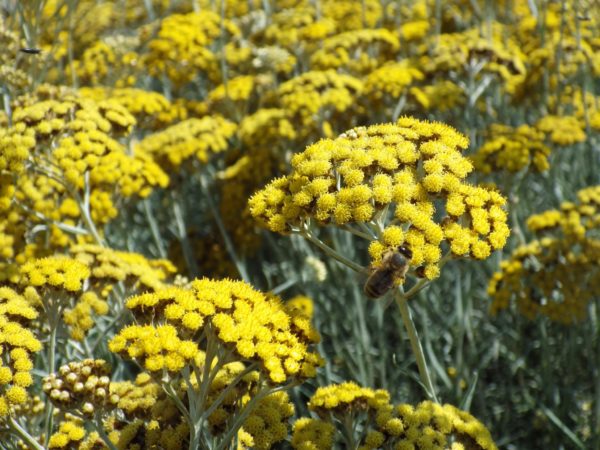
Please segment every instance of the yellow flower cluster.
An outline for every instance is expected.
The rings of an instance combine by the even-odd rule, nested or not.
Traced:
[[[388,394],[385,390],[376,391],[369,388],[364,388],[353,382],[347,382],[318,388],[309,401],[308,406],[311,411],[315,412],[321,417],[326,417],[329,412],[338,415],[352,414],[353,412],[367,409],[378,396]]]
[[[193,157],[202,163],[207,163],[212,154],[222,152],[228,148],[228,140],[232,137],[236,130],[235,124],[219,116],[209,116],[199,119],[193,118],[182,121],[163,130],[147,136],[135,147],[137,151],[141,151],[147,154],[165,170],[170,173],[177,172]]]
[[[133,325],[123,328],[109,343],[109,350],[128,359],[135,359],[142,367],[151,372],[161,372],[165,370],[172,372],[177,372],[184,368],[186,364],[194,360],[199,350],[197,344],[190,340],[183,340],[178,337],[178,330],[172,325],[167,324],[158,326],[148,325]]]
[[[310,54],[314,52],[321,40],[333,34],[336,28],[336,24],[333,19],[322,17],[318,20],[315,8],[306,4],[300,4],[295,8],[286,8],[276,12],[271,18],[271,23],[265,28],[265,37],[266,43],[279,46],[299,54]]]
[[[366,0],[360,3],[350,0],[329,0],[324,2],[322,8],[324,17],[332,19],[336,23],[336,27],[339,31],[360,30],[364,28],[373,28],[382,17],[383,8],[381,2],[377,0]]]
[[[540,119],[536,124],[536,128],[544,132],[552,143],[563,146],[567,146],[586,141],[586,134],[584,130],[584,123],[575,117],[565,115],[561,116],[547,115]]]
[[[495,22],[491,27],[491,36],[485,36],[479,27],[458,33],[448,33],[430,36],[431,43],[429,46],[423,45],[421,49],[420,66],[425,73],[433,75],[448,72],[454,76],[461,74],[455,80],[470,76],[480,78],[485,74],[490,74],[499,78],[505,85],[506,92],[510,94],[515,93],[525,80],[526,70],[524,62],[526,58],[520,49],[519,44],[512,39],[506,39],[507,32],[503,24]],[[482,66],[476,72],[469,75],[468,71],[475,66],[475,61]]]
[[[339,74],[332,70],[312,71],[306,72],[280,85],[275,94],[278,106],[286,111],[294,119],[293,123],[297,126],[296,133],[303,136],[314,135],[318,136],[331,134],[331,123],[336,123],[338,116],[358,113],[361,109],[356,103],[356,99],[363,89],[363,84],[359,79],[349,75]],[[347,123],[347,120],[341,120],[341,123]],[[325,127],[329,127],[329,133]]]
[[[52,434],[47,447],[51,449],[82,448],[79,445],[86,435],[86,431],[82,419],[70,414],[69,414],[63,422],[61,420],[58,431]]]
[[[122,88],[90,87],[88,88],[82,88],[78,91],[81,96],[85,98],[89,98],[97,102],[108,99],[119,104],[135,117],[136,121],[136,127],[146,130],[155,130],[163,128],[171,123],[182,115],[178,108],[174,105],[165,97],[158,93],[135,88]]]
[[[300,450],[325,450],[332,449],[335,435],[335,427],[332,423],[310,418],[300,418],[293,423],[293,432],[291,442],[292,448]]]
[[[364,75],[381,66],[384,61],[395,60],[400,44],[398,37],[386,29],[365,29],[349,31],[329,37],[324,40],[321,48],[312,54],[310,61],[313,68],[317,70],[344,69],[349,73],[357,75]]]
[[[111,382],[110,387],[111,395],[119,397],[118,406],[125,417],[116,414],[104,421],[104,426],[111,440],[120,444],[118,448],[161,448],[176,450],[188,447],[189,429],[186,421],[172,400],[168,398],[158,382],[147,373],[140,373],[134,382],[125,381],[121,382]],[[100,437],[92,432],[86,441],[90,447],[83,446],[79,448],[93,448],[93,444]]]
[[[110,387],[110,391],[111,395],[116,395],[119,399],[117,405],[125,414],[128,417],[143,417],[158,403],[161,398],[161,388],[159,384],[153,380],[150,374],[144,372],[139,374],[133,382],[129,381],[111,382]]]
[[[148,52],[145,56],[144,63],[150,74],[158,78],[165,76],[177,86],[185,84],[193,80],[200,74],[204,74],[209,80],[218,81],[221,75],[217,55],[210,49],[217,41],[224,38],[228,41],[241,33],[236,25],[228,20],[221,20],[219,15],[207,10],[195,13],[170,15],[161,21],[157,36],[148,43]]]
[[[409,89],[410,96],[414,98],[414,102],[417,106],[416,109],[422,108],[427,111],[439,110],[441,112],[445,112],[466,102],[466,95],[463,89],[455,83],[449,80],[440,80],[434,84],[421,87],[414,86]]]
[[[530,216],[527,223],[528,228],[536,234],[538,238],[516,249],[508,260],[502,261],[499,272],[494,274],[489,284],[488,291],[493,300],[491,311],[495,313],[509,307],[511,300],[516,300],[519,312],[528,318],[532,319],[539,315],[544,315],[557,322],[571,324],[587,318],[589,301],[600,294],[600,241],[596,235],[600,226],[600,187],[596,186],[584,189],[578,192],[578,204],[567,202],[562,204],[560,210],[552,210]]]
[[[11,414],[11,409],[16,405],[22,405],[29,399],[27,388],[33,384],[33,379],[30,372],[33,368],[32,354],[38,352],[42,349],[42,344],[27,327],[27,323],[36,319],[38,314],[29,301],[12,289],[7,287],[0,287],[0,420]]]
[[[369,73],[365,80],[364,91],[370,101],[380,101],[387,98],[394,100],[398,99],[415,80],[422,80],[424,77],[423,73],[417,68],[412,66],[405,61],[389,63],[380,66],[376,69]]]
[[[114,203],[117,197],[147,197],[154,188],[167,186],[168,178],[158,165],[141,151],[131,156],[117,139],[131,132],[135,119],[122,106],[112,101],[94,101],[60,90],[39,89],[32,101],[24,98],[23,105],[14,109],[12,127],[0,130],[0,168],[18,174],[27,169],[26,176],[7,177],[1,193],[6,213],[0,226],[12,243],[12,258],[22,258],[27,249],[23,235],[38,224],[44,231],[27,241],[46,249],[67,247],[74,239],[69,229],[76,229],[86,220],[84,208],[88,208],[91,219],[98,225],[106,224],[119,213]],[[47,100],[35,100],[36,95],[51,98]],[[89,205],[83,205],[83,199],[89,200]],[[51,99],[59,95],[60,100]]]
[[[300,418],[294,425],[292,440],[292,446],[296,449],[333,449],[343,436],[342,430],[336,432],[336,425],[351,422],[353,429],[362,429],[359,449],[364,450],[382,448],[408,449],[415,448],[437,449],[442,450],[449,448],[455,450],[468,448],[493,450],[497,448],[485,426],[468,413],[448,404],[442,405],[426,400],[415,407],[408,404],[393,405],[390,401],[390,394],[385,390],[375,390],[363,388],[352,382],[318,388],[309,403],[309,409],[319,415],[320,419]]]
[[[21,277],[20,284],[37,288],[59,291],[77,292],[82,290],[84,281],[88,279],[91,273],[90,269],[86,264],[71,258],[63,256],[54,256],[29,261],[20,267],[20,271]]]
[[[71,338],[78,341],[83,341],[87,333],[95,324],[94,314],[101,316],[109,314],[109,304],[95,292],[89,291],[83,293],[72,308],[66,308],[63,314],[64,323],[69,326]]]
[[[332,140],[320,140],[292,158],[292,174],[273,181],[249,200],[251,214],[262,224],[272,231],[281,233],[302,232],[307,223],[313,220],[322,225],[333,224],[340,226],[356,223],[369,223],[375,220],[387,221],[393,206],[393,218],[369,248],[373,266],[378,266],[387,250],[406,244],[412,252],[411,264],[417,266],[424,265],[424,275],[430,279],[438,277],[442,242],[446,241],[454,255],[485,259],[492,251],[503,247],[509,234],[504,207],[505,199],[499,193],[465,183],[464,179],[472,169],[472,164],[460,153],[468,144],[467,139],[450,127],[439,123],[431,123],[403,117],[395,124],[385,124],[353,129]],[[436,208],[445,211],[447,219],[440,220],[435,215]]]
[[[260,450],[267,450],[277,443],[283,441],[288,435],[288,420],[294,413],[294,406],[290,401],[289,396],[286,392],[280,391],[269,395],[259,401],[257,406],[245,421],[240,433],[242,437],[242,448],[250,448]]]
[[[99,412],[114,409],[119,400],[119,396],[111,395],[109,387],[111,368],[105,360],[84,359],[80,362],[71,362],[60,367],[57,373],[50,374],[43,379],[43,390],[55,406],[65,411],[69,411],[90,417]]]
[[[193,358],[191,345],[189,354],[178,356],[181,347],[173,347],[168,343],[176,341],[190,345],[190,339],[202,332],[208,333],[207,324],[211,327],[223,346],[235,352],[238,359],[258,362],[262,371],[275,383],[284,383],[290,378],[314,377],[316,368],[323,363],[318,354],[311,352],[309,346],[319,341],[319,335],[312,328],[308,319],[300,315],[290,316],[285,310],[278,298],[265,296],[245,283],[226,280],[218,281],[203,279],[192,281],[190,289],[174,287],[132,297],[127,302],[127,306],[141,323],[156,322],[159,317],[168,324],[156,328],[151,325],[130,327],[123,330],[110,342],[111,351],[144,361],[147,369],[152,371],[164,368],[174,372],[180,370],[187,361]],[[146,353],[155,350],[161,357],[148,360]],[[125,345],[130,341],[138,343],[135,347]],[[159,330],[163,330],[168,336],[162,337]],[[146,346],[151,338],[154,342],[150,347]]]
[[[549,170],[549,161],[550,149],[544,143],[545,136],[543,132],[527,125],[522,125],[516,128],[504,125],[494,124],[489,129],[488,137],[473,158],[474,165],[476,169],[486,174],[502,171],[517,172],[527,168],[539,172],[543,172]]]
[[[163,288],[176,272],[174,265],[170,261],[163,259],[149,259],[139,253],[119,251],[113,249],[90,244],[83,244],[70,247],[70,252],[73,258],[86,264],[90,269],[90,285],[96,292],[106,295],[106,289],[121,281],[130,292],[137,291],[157,290]]]
[[[140,45],[140,38],[136,36],[129,36],[117,35],[115,36],[108,36],[85,47],[81,56],[67,68],[67,76],[76,77],[81,85],[92,86],[104,85],[125,88],[134,85],[142,70],[140,56],[137,52]]]

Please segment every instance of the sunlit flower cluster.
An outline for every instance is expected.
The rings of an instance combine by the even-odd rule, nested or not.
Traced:
[[[440,403],[394,404],[391,399],[424,399],[407,386],[397,389],[397,353],[382,348],[395,324],[388,311],[400,312],[428,399],[444,398],[481,412],[506,444],[529,448],[533,438],[522,432],[522,419],[537,398],[529,396],[551,372],[522,371],[518,382],[526,391],[523,407],[509,408],[522,398],[496,388],[483,399],[497,398],[499,404],[470,403],[476,391],[460,392],[473,355],[462,351],[462,343],[490,336],[503,318],[487,318],[487,327],[453,326],[480,307],[472,304],[483,278],[462,271],[450,293],[444,265],[455,258],[477,259],[482,273],[494,273],[488,289],[494,314],[511,307],[531,320],[541,316],[566,325],[588,318],[592,299],[600,296],[600,187],[579,190],[577,200],[529,217],[523,230],[523,217],[536,204],[556,204],[592,177],[600,129],[600,10],[590,1],[541,1],[235,0],[48,0],[31,2],[10,0],[0,10],[0,447],[99,450],[267,448],[330,449],[496,449],[487,428],[465,411]],[[556,401],[538,414],[580,448],[591,446],[591,419],[570,408],[574,402],[558,383],[553,394],[570,415],[566,421]],[[352,292],[340,289],[349,268],[360,273],[367,297],[378,280],[384,293],[394,291],[396,305],[360,303],[360,287],[347,279]],[[493,364],[518,364],[509,346],[500,346],[481,361],[478,390],[490,389],[487,369]],[[326,380],[356,379],[395,388],[395,392],[347,383],[318,387],[317,370],[328,362]],[[419,293],[436,298],[441,291],[457,301],[406,303]],[[435,353],[444,358],[437,377],[430,382],[427,367]],[[513,254],[500,264],[490,255],[508,244]],[[589,404],[588,392],[573,384],[573,398]],[[431,326],[422,336],[428,347],[424,353],[414,327]],[[498,175],[494,184],[479,184],[479,175]],[[499,411],[514,411],[515,420],[499,420]],[[459,342],[458,360],[452,352],[438,349]],[[362,341],[337,343],[351,333]],[[357,301],[335,310],[350,294]],[[594,328],[583,324],[577,340]]]
[[[319,388],[312,397],[309,403],[309,409],[318,414],[319,419],[302,418],[295,422],[292,439],[292,446],[297,449],[332,449],[345,442],[342,426],[349,423],[362,430],[358,448],[362,450],[382,448],[408,449],[412,448],[443,449],[497,449],[487,428],[480,422],[467,412],[448,404],[442,405],[427,400],[415,406],[408,404],[393,405],[390,401],[390,394],[385,389],[375,390],[363,388],[352,382],[347,382]]]
[[[402,117],[397,124],[387,124],[353,129],[332,140],[320,140],[292,158],[292,174],[273,181],[250,199],[249,203],[253,216],[272,231],[283,233],[300,232],[313,220],[322,225],[333,224],[341,227],[359,223],[377,222],[383,225],[377,239],[372,242],[369,251],[374,266],[379,265],[385,252],[404,244],[408,245],[412,253],[411,263],[417,266],[424,265],[424,276],[430,279],[438,277],[442,242],[447,241],[451,252],[458,256],[469,255],[477,259],[486,259],[493,250],[503,247],[509,234],[504,207],[505,200],[499,193],[465,183],[464,179],[472,169],[472,164],[460,153],[468,144],[467,139],[450,127],[439,123],[430,123]],[[436,216],[436,208],[444,208],[447,218]]]
[[[162,95],[158,93],[135,88],[120,88],[112,89],[104,87],[82,88],[78,91],[82,97],[90,98],[96,101],[101,101],[105,99],[109,99],[121,105],[131,114],[136,118],[136,127],[151,130],[160,129],[170,124],[181,115],[173,104]]]
[[[163,168],[169,172],[177,172],[183,166],[194,158],[201,163],[206,163],[212,154],[225,151],[228,147],[228,139],[232,137],[236,129],[235,124],[219,116],[208,116],[200,119],[193,118],[182,121],[163,130],[149,135],[137,145],[136,149],[149,155]]]
[[[430,74],[444,72],[449,73],[454,80],[474,78],[480,79],[486,75],[492,75],[505,84],[505,89],[509,94],[513,93],[518,89],[525,79],[526,69],[524,63],[525,57],[521,51],[517,42],[512,39],[507,39],[503,24],[494,23],[486,36],[479,28],[455,33],[446,33],[439,36],[433,36],[429,39],[436,40],[433,44],[433,52],[428,52],[427,46],[422,46],[421,66],[423,71]]]
[[[187,14],[174,14],[165,18],[161,23],[156,37],[148,43],[149,50],[144,62],[151,75],[160,78],[165,76],[176,85],[180,85],[190,82],[201,73],[207,78],[215,82],[221,77],[218,58],[211,46],[220,42],[224,38],[228,39],[239,34],[237,26],[228,20],[222,21],[218,14],[205,10],[200,12]]]
[[[475,168],[485,174],[502,171],[515,172],[528,168],[537,172],[543,172],[549,170],[549,162],[550,148],[545,145],[545,133],[527,125],[522,125],[516,128],[495,124],[490,127],[488,138],[478,150],[474,157]]]
[[[510,258],[501,263],[500,270],[490,280],[488,291],[493,300],[492,313],[508,308],[512,300],[516,301],[516,305],[520,313],[533,320],[537,315],[544,315],[557,322],[571,324],[587,318],[589,301],[600,293],[599,273],[600,263],[600,241],[597,234],[600,223],[600,188],[596,186],[578,191],[578,203],[564,202],[558,210],[551,210],[530,216],[526,225],[536,235],[536,239],[516,249]]]
[[[127,306],[134,314],[140,323],[150,323],[146,325],[133,325],[121,331],[110,343],[111,351],[137,359],[150,371],[166,369],[175,372],[181,370],[187,362],[195,357],[198,349],[193,340],[194,336],[215,334],[221,345],[235,352],[238,359],[258,362],[262,371],[275,383],[284,383],[290,378],[314,377],[316,368],[322,363],[320,357],[308,348],[321,338],[312,328],[306,316],[296,314],[290,317],[277,298],[267,297],[243,282],[202,280],[192,281],[190,289],[174,287],[132,297],[127,302]],[[164,325],[150,325],[159,319],[165,321]]]
[[[383,61],[394,60],[400,45],[398,37],[386,29],[363,29],[341,33],[323,40],[323,46],[311,56],[311,66],[318,70],[338,69],[343,68],[348,72],[354,74],[366,74],[380,66]]]
[[[0,287],[0,420],[11,414],[11,408],[16,405],[22,405],[30,398],[27,390],[33,383],[33,378],[31,372],[34,366],[33,354],[42,350],[42,345],[32,332],[27,325],[38,317],[38,313],[31,305],[27,299],[8,287]]]

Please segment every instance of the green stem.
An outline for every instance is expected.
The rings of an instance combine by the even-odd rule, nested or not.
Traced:
[[[13,431],[17,434],[27,443],[30,448],[37,450],[44,450],[44,446],[41,445],[22,427],[20,425],[12,416],[9,416],[8,424]]]
[[[346,258],[314,236],[313,236],[311,232],[307,230],[301,230],[299,234],[320,248],[328,255],[357,272],[364,272],[364,268],[361,266]]]
[[[249,283],[250,279],[245,266],[237,255],[232,241],[231,240],[219,213],[219,212],[210,195],[211,189],[209,189],[208,183],[202,174],[200,178],[201,185],[203,189],[207,194],[206,199],[214,219],[225,244],[226,250],[243,280]]]
[[[394,293],[395,300],[399,307],[404,325],[408,335],[413,353],[415,357],[418,368],[421,381],[430,399],[439,404],[433,385],[428,367],[425,358],[423,350],[406,298],[399,289],[396,289]]]
[[[55,372],[56,358],[56,344],[58,328],[60,320],[60,308],[55,304],[46,304],[46,309],[48,312],[49,323],[51,328],[50,333],[48,351],[48,373],[51,374]],[[53,427],[53,413],[54,407],[49,398],[46,400],[45,417],[46,429],[45,446],[48,446]],[[55,300],[56,303],[61,300]]]
[[[167,253],[163,241],[161,237],[159,228],[155,218],[152,212],[150,203],[148,197],[142,201],[142,203],[147,222],[149,223],[151,233],[159,255],[162,258],[167,258]]]

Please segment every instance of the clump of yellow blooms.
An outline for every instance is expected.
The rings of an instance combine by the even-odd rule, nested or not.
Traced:
[[[72,258],[57,256],[53,256],[34,260],[27,262],[20,268],[21,278],[20,282],[22,285],[59,291],[62,290],[69,292],[77,292],[82,290],[84,281],[89,277],[91,273],[89,267],[85,264]]]
[[[459,80],[463,77],[475,77],[479,79],[485,74],[492,75],[505,84],[505,91],[510,94],[515,93],[525,80],[526,70],[524,63],[525,56],[519,47],[519,44],[512,39],[507,39],[504,25],[496,22],[492,26],[488,36],[484,35],[480,27],[461,32],[440,34],[430,37],[430,44],[421,46],[420,66],[424,72],[430,74],[449,73],[455,80]],[[475,68],[475,61],[481,66]]]
[[[236,129],[235,124],[219,116],[208,116],[201,119],[193,118],[182,121],[163,130],[146,136],[135,148],[149,155],[163,168],[169,173],[176,173],[193,158],[202,163],[206,163],[212,154],[225,151],[228,147],[228,141],[233,135]]]
[[[596,186],[578,191],[578,203],[564,202],[558,210],[550,210],[528,217],[527,226],[538,238],[517,248],[508,260],[502,261],[499,272],[495,273],[489,283],[488,292],[493,299],[491,309],[492,313],[508,308],[512,300],[516,301],[519,312],[531,320],[540,315],[546,316],[553,321],[565,324],[572,324],[588,318],[588,303],[600,293],[599,273],[600,263],[600,241],[597,234],[600,223],[600,187]]]
[[[109,387],[111,369],[107,362],[103,360],[86,359],[80,362],[71,362],[60,367],[58,371],[43,378],[43,389],[55,406],[65,411],[77,412],[78,414],[90,417],[101,411],[113,409],[119,401],[119,397],[111,395]]]
[[[334,440],[335,431],[335,427],[332,423],[323,421],[318,419],[306,418],[301,418],[294,422],[291,444],[294,449],[303,450],[325,450],[332,449]]]
[[[382,14],[382,4],[377,0],[366,0],[360,3],[350,0],[329,0],[322,3],[323,17],[334,20],[336,24],[336,28],[341,31],[357,30],[361,30],[365,28],[373,28],[381,18]]]
[[[157,35],[148,44],[148,52],[144,60],[144,64],[148,69],[150,74],[158,78],[165,76],[178,86],[188,83],[196,78],[200,73],[208,79],[214,82],[218,81],[221,75],[218,58],[215,53],[214,45],[224,38],[229,41],[233,37],[239,35],[240,31],[234,23],[226,19],[222,21],[219,15],[206,9],[200,12],[185,14],[174,14],[162,20]]]
[[[109,305],[106,300],[100,297],[96,292],[89,291],[81,294],[74,307],[65,309],[63,316],[64,323],[70,327],[70,334],[71,338],[78,341],[82,341],[85,337],[88,331],[93,328],[95,321],[93,315],[102,316],[109,314]]]
[[[462,105],[466,102],[466,95],[463,89],[457,84],[449,80],[441,80],[433,84],[420,87],[414,86],[409,88],[409,92],[413,101],[416,105],[416,109],[422,108],[427,111],[432,111],[436,110],[443,112],[450,110],[455,107]]]
[[[496,447],[487,428],[468,413],[448,404],[442,405],[429,401],[424,401],[415,407],[409,404],[392,405],[388,391],[363,388],[352,382],[347,382],[318,388],[308,404],[310,410],[318,415],[320,419],[302,418],[295,422],[292,439],[292,446],[296,449],[315,449],[322,450],[335,448],[345,442],[344,430],[335,428],[350,423],[353,429],[359,429],[358,448],[362,450],[382,448],[396,448],[400,449],[423,448],[439,450],[465,448],[495,450]]]
[[[291,174],[273,181],[250,199],[249,204],[253,217],[272,231],[281,233],[302,232],[311,221],[324,225],[346,226],[359,223],[374,223],[379,229],[377,239],[372,241],[369,250],[373,266],[378,267],[386,251],[402,245],[408,246],[412,253],[411,265],[424,267],[424,276],[431,280],[439,275],[439,264],[442,254],[442,243],[446,242],[453,255],[485,259],[495,250],[503,247],[509,234],[503,196],[494,191],[468,184],[464,180],[473,166],[460,152],[467,147],[468,140],[449,126],[402,117],[396,124],[385,124],[352,129],[334,139],[321,140],[293,157]],[[441,209],[446,217],[434,214]]]
[[[127,302],[127,306],[142,325],[132,325],[122,330],[109,344],[111,351],[136,359],[150,371],[168,370],[177,373],[197,355],[198,348],[193,338],[201,335],[210,340],[212,332],[223,347],[235,353],[238,359],[257,362],[261,370],[273,383],[284,383],[290,378],[314,377],[316,369],[322,362],[318,354],[311,352],[309,347],[321,339],[305,317],[290,316],[277,298],[267,297],[244,283],[225,280],[217,281],[203,279],[193,281],[190,288],[174,287],[132,297]]]
[[[344,69],[349,73],[360,75],[366,74],[381,66],[382,62],[395,59],[395,55],[400,46],[399,39],[390,30],[383,29],[366,29],[349,31],[332,36],[324,40],[321,48],[311,55],[311,65],[315,70]]]
[[[157,164],[141,151],[132,156],[118,140],[131,132],[136,119],[117,103],[103,100],[98,102],[68,92],[39,90],[41,96],[59,95],[60,99],[26,101],[14,110],[12,127],[0,130],[0,170],[5,170],[14,176],[3,179],[4,208],[7,212],[2,231],[12,238],[12,256],[17,262],[29,252],[27,244],[39,246],[37,256],[43,255],[42,247],[64,249],[75,240],[70,230],[80,230],[91,219],[97,226],[106,224],[118,214],[116,204],[117,198],[147,197],[155,187],[166,187],[169,179]],[[36,226],[40,228],[35,237],[24,240],[23,235]]]
[[[86,435],[86,430],[84,426],[84,420],[72,414],[67,414],[64,421],[60,421],[59,430],[51,435],[48,445],[48,448],[53,449],[76,448],[81,448],[80,445]]]
[[[314,7],[304,4],[299,4],[295,9],[289,8],[283,9],[275,13],[271,18],[271,23],[265,28],[265,39],[266,43],[287,49],[293,51],[297,54],[312,54],[316,49],[322,39],[333,34],[336,29],[336,24],[334,20],[325,17],[317,18],[317,13]]]
[[[504,125],[494,124],[489,128],[489,136],[474,156],[473,161],[476,169],[486,174],[502,171],[515,172],[528,168],[537,172],[543,172],[549,170],[549,162],[550,148],[544,144],[545,136],[543,132],[527,125],[522,125],[516,128]]]
[[[96,101],[100,101],[104,99],[109,99],[121,105],[131,114],[136,118],[136,127],[148,130],[154,130],[163,128],[173,122],[179,116],[177,108],[163,95],[158,93],[135,88],[119,88],[95,87],[82,88],[78,91],[81,96],[86,98],[90,98]]]
[[[147,325],[133,325],[125,327],[109,342],[109,349],[114,353],[120,354],[124,357],[137,360],[145,369],[152,372],[166,370],[178,373],[188,363],[194,360],[199,349],[195,342],[188,340],[183,340],[178,337],[177,329],[169,324],[157,326]]]
[[[324,71],[310,71],[281,84],[275,93],[278,106],[283,109],[293,118],[297,134],[304,136],[310,136],[316,134],[316,136],[330,136],[332,132],[331,123],[338,123],[347,124],[349,115],[360,113],[360,108],[356,103],[356,99],[363,90],[363,84],[360,79],[344,74],[339,74],[332,70]]]
[[[385,98],[398,99],[401,95],[414,81],[423,79],[424,75],[418,68],[406,63],[406,61],[390,63],[380,66],[375,70],[368,74],[365,80],[364,90],[370,101],[380,101]]]
[[[584,124],[574,116],[562,115],[564,116],[547,115],[540,119],[536,124],[536,128],[545,133],[549,140],[553,143],[562,146],[567,146],[586,141],[586,134],[584,130]]]
[[[91,244],[82,244],[70,247],[70,252],[73,258],[86,264],[90,269],[90,283],[97,293],[106,294],[106,288],[120,281],[130,291],[138,291],[157,290],[164,287],[169,282],[176,272],[174,265],[169,260],[161,259],[148,259],[140,253],[120,251]]]
[[[240,432],[245,439],[242,444],[244,448],[250,448],[262,450],[270,449],[275,444],[284,440],[288,435],[288,420],[294,413],[294,405],[290,402],[289,395],[285,392],[280,391],[269,395],[262,399],[246,420]]]
[[[111,86],[118,88],[125,88],[134,86],[142,71],[142,59],[139,53],[141,43],[140,36],[127,34],[110,34],[92,43],[84,48],[82,54],[67,67],[67,76],[78,80],[79,84],[83,86],[96,86],[100,85]],[[50,68],[51,79],[60,75]]]
[[[27,390],[33,383],[33,378],[30,372],[34,368],[32,354],[38,352],[42,349],[42,344],[28,328],[27,324],[37,319],[38,313],[32,306],[29,300],[9,287],[0,287],[0,421],[11,413],[11,409],[17,405],[22,405],[30,398]]]

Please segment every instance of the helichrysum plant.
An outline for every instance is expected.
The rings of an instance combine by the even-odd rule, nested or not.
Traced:
[[[0,448],[141,450],[146,449],[435,449],[600,448],[600,308],[598,286],[598,155],[600,123],[600,10],[593,1],[487,1],[211,0],[34,0],[1,2],[0,19]]]

